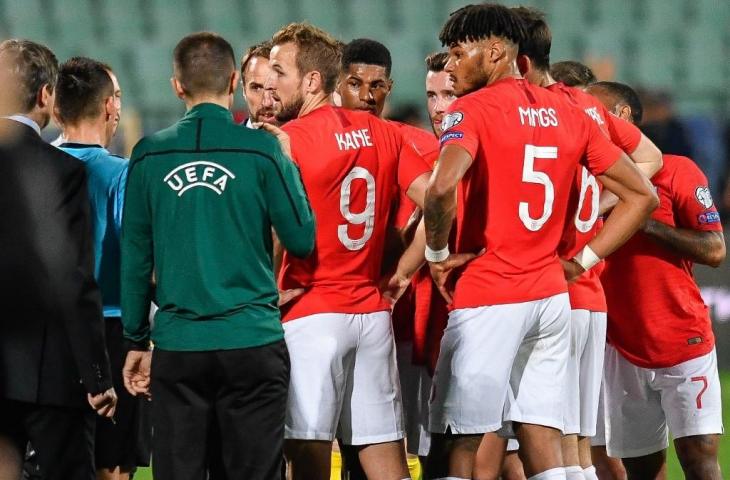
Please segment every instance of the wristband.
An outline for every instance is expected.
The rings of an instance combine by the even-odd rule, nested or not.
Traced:
[[[594,266],[600,262],[601,260],[587,244],[580,252],[573,257],[573,261],[580,265],[585,271],[587,271]]]
[[[437,263],[441,262],[445,260],[449,257],[450,253],[448,247],[448,245],[443,248],[444,249],[436,250],[431,249],[428,245],[426,245],[425,252],[425,257],[428,262]]]

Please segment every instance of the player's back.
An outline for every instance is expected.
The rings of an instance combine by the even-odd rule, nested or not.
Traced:
[[[605,287],[609,315],[608,338],[616,349],[631,362],[645,368],[661,368],[671,366],[710,352],[715,344],[708,308],[705,304],[693,275],[693,261],[675,250],[659,244],[646,233],[640,230],[606,259],[606,268],[601,277]],[[670,227],[698,231],[722,231],[720,217],[709,193],[707,179],[694,161],[687,157],[664,154],[663,167],[651,180],[659,197],[659,206],[652,214],[652,219]]]
[[[120,237],[122,210],[129,160],[111,154],[102,146],[73,143],[62,143],[59,148],[84,162],[86,166],[92,221],[95,257],[95,277],[100,287],[104,304],[104,313],[108,316],[120,316]]]
[[[285,125],[284,129],[290,135],[293,158],[299,166],[317,223],[316,245],[314,253],[306,260],[294,259],[285,253],[280,280],[282,289],[304,287],[308,291],[284,309],[284,321],[315,313],[367,313],[389,309],[376,288],[380,272],[390,207],[398,192],[399,176],[399,156],[404,144],[402,137],[396,128],[367,113],[325,106]]]
[[[577,167],[584,159],[595,172],[601,173],[618,158],[618,152],[599,131],[580,110],[576,109],[563,98],[545,89],[533,86],[523,79],[508,78],[461,98],[454,103],[444,121],[443,145],[457,144],[469,151],[474,161],[462,183],[464,202],[459,209],[457,247],[459,252],[475,252],[486,247],[486,252],[467,266],[459,281],[454,300],[455,308],[530,301],[568,291],[556,252],[565,226],[569,197]]]

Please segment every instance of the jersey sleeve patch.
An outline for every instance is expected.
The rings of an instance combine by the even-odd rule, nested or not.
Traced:
[[[447,132],[443,133],[440,139],[440,143],[442,144],[447,141],[457,139],[462,139],[464,136],[463,132],[457,131],[449,131],[451,132]]]
[[[444,132],[455,126],[459,124],[463,121],[464,117],[463,113],[459,111],[455,111],[444,116],[442,120],[441,127]]]
[[[702,205],[706,210],[712,207],[714,203],[710,192],[708,186],[698,186],[695,190],[695,197],[701,206]]]
[[[704,225],[715,224],[720,222],[720,216],[718,212],[714,211],[710,211],[708,212],[702,213],[698,215],[698,223]]]

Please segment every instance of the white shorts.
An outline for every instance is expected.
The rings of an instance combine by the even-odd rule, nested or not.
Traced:
[[[605,393],[607,452],[612,457],[627,458],[643,456],[668,448],[668,429],[677,438],[696,435],[719,434],[723,433],[721,391],[715,350],[705,355],[668,368],[648,369],[635,366],[619,354],[610,344],[606,351],[605,374]]]
[[[590,438],[591,447],[606,447],[606,437],[605,430],[606,432],[605,403],[604,397],[605,395],[605,390],[603,381],[602,380],[600,389],[597,413],[596,434]]]
[[[430,431],[436,433],[481,434],[500,430],[504,422],[514,421],[563,429],[564,386],[569,354],[569,323],[570,307],[568,294],[564,293],[544,299],[529,302],[461,309],[451,312],[444,334],[435,373],[430,405]],[[509,405],[505,407],[509,394]]]
[[[428,402],[432,383],[430,374],[425,366],[412,364],[413,342],[397,342],[396,347],[398,368],[401,386],[406,435],[406,449],[409,454],[421,456],[427,456],[430,448],[430,434],[428,430]]]
[[[401,397],[391,320],[388,311],[368,314],[316,314],[284,323],[285,338],[291,359],[291,375],[284,436],[288,439],[333,441],[336,436],[348,445],[361,445],[400,440],[404,437]]]
[[[603,368],[606,339],[607,316],[605,312],[593,312],[581,309],[571,310],[571,320],[570,325],[571,335],[570,358],[568,366],[568,374],[565,406],[565,434],[577,434],[583,437],[592,437],[596,434],[597,413],[600,394],[600,386],[603,373]]]

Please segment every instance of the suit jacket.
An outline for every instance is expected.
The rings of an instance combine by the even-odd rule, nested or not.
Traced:
[[[100,293],[93,277],[94,257],[85,166],[82,162],[44,142],[32,128],[11,120],[0,119],[0,177],[3,181],[0,190],[0,398],[47,405],[86,406],[86,392],[97,394],[112,387],[108,355],[106,351]]]

